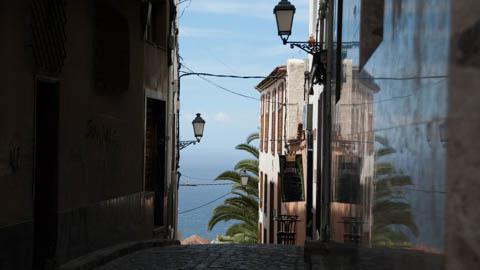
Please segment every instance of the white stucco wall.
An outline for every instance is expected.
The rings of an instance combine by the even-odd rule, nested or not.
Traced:
[[[284,108],[282,118],[284,122],[284,132],[287,140],[297,138],[297,130],[298,124],[302,122],[303,117],[304,91],[304,73],[307,67],[307,61],[299,59],[291,59],[287,61],[287,74],[285,79],[280,79],[266,89],[262,91],[262,95],[272,94],[274,90],[278,89],[283,83],[285,87],[284,100],[277,102],[287,104]],[[272,113],[272,105],[273,99],[268,105],[270,108],[270,113],[268,127],[268,151],[266,152],[261,151],[259,157],[259,171],[268,177],[263,180],[267,182],[267,188],[269,188],[270,183],[274,183],[276,189],[272,192],[277,192],[278,186],[278,175],[280,172],[280,167],[278,151],[272,154],[271,143],[273,139],[277,143],[279,138],[277,133],[278,129],[278,118],[276,118],[275,125],[275,132],[276,136],[272,138],[272,117],[277,115]],[[266,195],[266,201],[264,197],[263,209],[259,209],[259,221],[265,229],[269,227],[269,208],[265,209],[267,214],[264,213],[265,203],[268,199],[271,191],[269,189]],[[278,211],[277,207],[279,198],[275,193],[274,209]],[[281,154],[285,154],[286,150],[283,142]],[[264,186],[258,188],[263,191]],[[278,213],[274,212],[275,216]]]
[[[304,74],[307,69],[307,61],[299,59],[289,59],[287,62],[287,77],[286,92],[287,102],[286,136],[287,141],[295,139],[297,138],[298,123],[302,123],[303,116],[304,94]]]

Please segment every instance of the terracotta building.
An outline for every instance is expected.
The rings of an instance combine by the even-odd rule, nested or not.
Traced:
[[[304,245],[307,220],[305,211],[306,195],[306,177],[305,173],[306,159],[306,145],[304,144],[302,128],[303,112],[304,73],[307,66],[305,60],[290,59],[286,66],[280,66],[274,69],[269,76],[258,84],[256,88],[261,94],[260,125],[259,190],[259,242],[264,243],[289,244]],[[286,171],[291,173],[285,175]]]

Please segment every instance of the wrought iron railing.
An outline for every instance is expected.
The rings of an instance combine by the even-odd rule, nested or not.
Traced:
[[[289,245],[293,245],[295,244],[296,236],[296,223],[299,221],[298,216],[294,215],[280,215],[274,218],[277,222],[277,229],[278,227],[277,236],[277,242],[278,244]]]

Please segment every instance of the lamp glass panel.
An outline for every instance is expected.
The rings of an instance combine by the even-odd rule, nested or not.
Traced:
[[[201,137],[203,136],[204,128],[205,123],[198,122],[193,124],[194,132],[195,137]]]
[[[294,10],[277,10],[276,13],[278,32],[279,35],[290,35],[292,30],[292,26],[294,14]]]
[[[248,176],[242,176],[241,178],[241,182],[242,186],[246,186],[248,183]]]

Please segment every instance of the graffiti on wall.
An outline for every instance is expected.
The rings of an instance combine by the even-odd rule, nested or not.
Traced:
[[[118,133],[116,129],[110,126],[103,122],[91,120],[87,120],[87,125],[85,138],[89,141],[100,146],[104,146],[107,152],[112,149],[118,147]]]
[[[13,143],[10,144],[9,155],[9,164],[11,171],[15,173],[16,172],[20,169],[21,165],[21,157],[22,149],[20,145]]]

